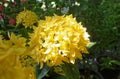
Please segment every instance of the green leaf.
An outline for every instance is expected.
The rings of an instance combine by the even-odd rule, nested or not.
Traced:
[[[39,64],[37,64],[36,67],[36,75],[37,79],[41,79],[49,72],[50,68],[51,67],[49,67],[46,65],[45,64],[41,70]]]
[[[86,47],[90,48],[96,44],[96,42],[92,42]]]
[[[62,75],[60,75],[54,78],[55,79],[66,79],[66,77]]]
[[[2,18],[0,21],[0,27],[5,28],[4,25],[4,20]]]
[[[80,75],[79,70],[75,64],[64,63],[64,65],[62,65],[62,68],[65,74],[66,79],[80,79]]]
[[[115,60],[111,60],[110,63],[118,65],[120,65],[120,61]]]

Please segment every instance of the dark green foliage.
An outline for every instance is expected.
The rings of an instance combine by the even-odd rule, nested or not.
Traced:
[[[120,21],[119,23],[120,16],[119,12],[120,4],[117,2],[120,0],[101,0],[97,2],[96,0],[88,0],[87,2],[83,2],[83,4],[80,4],[84,6],[83,7],[87,6],[86,7],[85,9],[81,9],[80,18],[80,20],[78,17],[78,21],[79,20],[83,22],[85,27],[87,27],[89,32],[91,36],[91,40],[96,42],[96,45],[91,48],[91,52],[98,53],[105,52],[107,50],[113,51],[111,50],[116,49],[116,51],[119,51],[120,49],[120,29],[119,31],[120,27]]]
[[[78,69],[76,65],[74,64],[64,63],[62,66],[63,72],[65,73],[66,79],[80,79],[80,74]]]

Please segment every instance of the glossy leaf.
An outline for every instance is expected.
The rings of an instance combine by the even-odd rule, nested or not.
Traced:
[[[51,67],[49,67],[46,65],[45,64],[41,70],[39,64],[37,64],[36,67],[36,75],[37,79],[43,79],[41,78],[45,77],[45,75],[49,72],[50,68]]]
[[[62,65],[62,68],[65,74],[66,79],[80,79],[80,75],[79,70],[75,64],[64,63],[66,64]]]

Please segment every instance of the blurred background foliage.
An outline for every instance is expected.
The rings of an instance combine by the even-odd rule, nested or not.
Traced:
[[[7,1],[8,0],[2,0],[0,4],[0,34],[4,35],[7,39],[7,33],[9,32],[13,32],[17,34],[21,34],[25,37],[27,37],[28,32],[32,32],[30,28],[25,29],[22,27],[14,28],[15,24],[16,23],[11,23],[10,20],[11,19],[15,20],[17,14],[25,9],[31,10],[35,12],[40,18],[40,19],[44,19],[46,15],[47,16],[51,16],[55,14],[60,15],[67,14],[65,15],[73,14],[73,15],[77,20],[78,22],[82,22],[83,26],[87,28],[88,33],[90,34],[90,38],[92,42],[95,42],[95,45],[90,48],[89,49],[90,54],[88,55],[84,55],[83,60],[77,62],[80,70],[80,73],[84,76],[81,76],[81,79],[94,79],[93,75],[90,74],[97,74],[98,76],[102,76],[100,75],[103,74],[103,70],[107,69],[111,69],[117,71],[116,73],[118,74],[116,78],[113,79],[120,79],[120,78],[117,77],[120,75],[120,31],[120,0],[13,0],[15,1],[11,0]],[[100,79],[96,77],[95,77],[95,79]],[[108,79],[112,79],[112,76],[111,78]],[[90,71],[85,71],[88,70]],[[86,73],[88,74],[83,74]]]

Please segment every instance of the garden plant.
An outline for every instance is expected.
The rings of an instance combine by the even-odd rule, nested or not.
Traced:
[[[100,1],[94,0],[2,0],[0,3],[0,79],[120,79],[120,21],[120,0],[98,0]]]

